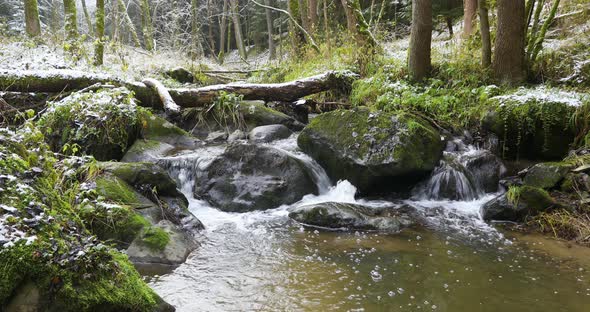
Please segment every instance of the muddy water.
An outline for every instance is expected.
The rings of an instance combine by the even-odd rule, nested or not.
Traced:
[[[435,201],[431,200],[407,202],[428,214],[429,223],[423,228],[407,230],[395,235],[356,232],[346,233],[304,228],[287,217],[289,207],[285,206],[269,211],[240,214],[224,213],[199,200],[191,199],[190,209],[207,227],[203,234],[202,246],[191,255],[187,262],[169,274],[149,277],[150,285],[179,311],[552,311],[590,311],[590,263],[587,249],[571,248],[541,237],[521,236],[500,232],[481,221],[478,211],[481,205],[495,195],[489,194],[475,201]],[[382,205],[383,201],[360,201],[354,198],[355,187],[345,182],[329,188],[321,168],[314,166],[319,184],[323,190],[321,196],[307,196],[294,206],[323,201],[360,202],[370,206]],[[189,197],[192,186],[190,172],[197,170],[223,149],[171,159],[170,172],[178,178]],[[280,147],[290,152],[297,153],[290,140]]]

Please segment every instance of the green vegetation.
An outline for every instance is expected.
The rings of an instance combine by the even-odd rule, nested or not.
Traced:
[[[137,137],[138,125],[138,110],[131,92],[124,88],[104,89],[96,92],[74,93],[59,102],[48,103],[48,110],[40,119],[37,124],[46,137],[49,144],[54,151],[69,154],[75,154],[79,152],[83,154],[92,155],[99,160],[120,159],[127,148]],[[76,146],[82,149],[70,148]]]
[[[88,184],[98,172],[91,159],[75,157],[57,158],[43,141],[45,136],[32,125],[27,123],[22,129],[15,132],[0,128],[0,176],[9,178],[3,182],[0,192],[2,226],[9,240],[0,251],[0,260],[3,268],[0,272],[0,303],[5,304],[15,289],[29,280],[36,285],[44,298],[53,298],[52,309],[67,311],[94,310],[117,311],[124,310],[151,311],[161,300],[141,279],[127,258],[115,250],[95,239],[91,232],[93,226],[87,222],[98,220],[104,208],[114,208],[108,204],[96,199],[96,192]],[[119,219],[114,215],[123,210],[108,211],[112,219]],[[144,223],[135,217],[131,217],[131,224]],[[35,222],[26,221],[32,218]]]
[[[158,227],[149,227],[143,233],[141,242],[149,248],[155,251],[160,251],[164,250],[167,245],[170,241],[170,237],[169,233],[162,229]]]

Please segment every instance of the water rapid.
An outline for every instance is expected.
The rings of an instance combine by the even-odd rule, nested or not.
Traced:
[[[180,184],[190,203],[189,209],[206,225],[201,245],[186,262],[171,273],[149,277],[150,285],[179,311],[371,311],[381,310],[396,311],[496,311],[500,309],[511,311],[586,311],[590,303],[590,282],[585,267],[575,262],[563,262],[502,234],[482,221],[479,214],[480,206],[495,195],[487,191],[479,175],[469,170],[469,160],[483,152],[471,147],[445,152],[445,158],[429,179],[415,189],[411,198],[402,202],[417,208],[430,223],[428,228],[407,230],[395,235],[357,232],[330,232],[306,229],[288,218],[288,209],[302,205],[332,201],[361,204],[375,207],[392,205],[390,201],[360,199],[355,196],[357,188],[346,180],[333,185],[321,166],[297,149],[295,135],[287,139],[272,143],[272,147],[280,149],[303,161],[312,174],[319,190],[319,195],[307,194],[299,202],[269,210],[244,213],[227,213],[212,207],[206,202],[193,197],[194,181],[199,179],[212,160],[223,152],[224,146],[208,147],[163,158],[159,161]],[[449,190],[446,196],[438,196],[443,189]]]

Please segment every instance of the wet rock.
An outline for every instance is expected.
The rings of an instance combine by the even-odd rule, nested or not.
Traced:
[[[6,311],[11,312],[33,312],[44,311],[43,308],[44,305],[48,304],[48,302],[44,302],[39,289],[35,284],[29,281],[24,283],[15,290],[15,294],[10,300],[6,306]]]
[[[564,179],[567,174],[574,167],[570,164],[566,163],[539,163],[528,169],[527,170],[523,180],[523,184],[531,186],[546,189],[550,189],[558,186],[560,182]]]
[[[239,130],[236,130],[229,135],[227,139],[227,142],[232,143],[237,141],[246,139],[248,138],[248,134],[238,129]]]
[[[267,143],[273,141],[288,138],[291,134],[291,132],[286,126],[278,124],[280,125],[274,125],[260,126],[253,129],[249,134],[249,140],[254,143]]]
[[[140,121],[142,126],[140,136],[146,140],[162,142],[177,147],[193,148],[202,144],[197,138],[192,136],[187,132],[177,126],[166,119],[143,110],[140,113]]]
[[[156,264],[177,265],[185,262],[188,256],[197,246],[193,238],[186,235],[182,228],[166,220],[161,220],[158,224],[149,229],[152,231],[163,231],[163,236],[168,238],[166,242],[160,242],[150,243],[146,238],[147,229],[133,241],[126,252],[132,262],[139,263],[143,265],[148,264]]]
[[[481,210],[481,214],[484,220],[513,221],[517,222],[522,221],[528,216],[533,216],[541,212],[554,207],[556,203],[547,192],[539,188],[528,186],[512,186],[508,193],[499,196],[482,206]]]
[[[221,143],[226,141],[228,137],[228,136],[227,132],[223,131],[215,131],[208,134],[205,140],[208,143]]]
[[[147,140],[139,139],[132,145],[120,161],[125,162],[147,162],[156,163],[159,158],[163,157],[176,148],[168,143],[151,140]]]
[[[412,208],[406,206],[398,207],[371,207],[348,203],[327,202],[323,203],[302,206],[294,209],[289,213],[289,217],[303,224],[308,225],[333,229],[358,230],[382,231],[387,232],[398,232],[405,228],[416,224],[415,218],[411,216]]]
[[[249,129],[252,129],[259,126],[268,125],[281,124],[293,131],[299,131],[303,129],[305,125],[292,117],[272,109],[265,106],[263,101],[243,101],[240,105],[239,109]]]
[[[228,147],[222,155],[213,161],[205,171],[204,176],[198,178],[194,188],[195,196],[207,200],[214,206],[224,211],[242,212],[275,208],[283,204],[291,204],[301,199],[304,195],[317,192],[317,188],[311,175],[308,171],[303,162],[289,155],[285,152],[271,147],[248,144],[233,144]]]
[[[486,150],[477,150],[467,154],[463,158],[466,170],[468,171],[477,187],[485,193],[497,192],[499,188],[499,182],[506,172],[506,168],[500,159],[490,151]]]
[[[365,108],[353,110],[338,110],[316,116],[298,137],[298,146],[323,166],[333,182],[346,179],[359,188],[361,193],[383,193],[399,190],[409,189],[413,184],[430,173],[437,165],[441,157],[444,145],[439,132],[422,119],[408,114],[373,112]]]

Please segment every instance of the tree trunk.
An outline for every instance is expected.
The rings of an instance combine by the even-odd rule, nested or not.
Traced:
[[[344,9],[345,14],[347,23],[347,28],[350,34],[355,34],[356,32],[356,25],[357,23],[356,16],[354,13],[352,8],[349,4],[348,0],[341,0],[342,5]]]
[[[65,25],[66,35],[68,40],[74,40],[78,37],[77,19],[76,0],[63,0],[64,5]]]
[[[37,36],[41,34],[41,29],[39,15],[38,5],[37,0],[25,0],[25,21],[26,31],[29,36],[33,37]]]
[[[328,18],[327,1],[329,0],[323,0],[323,4],[324,30],[324,35],[326,38],[328,50],[329,52],[331,49],[331,43],[330,32],[328,24]]]
[[[144,39],[145,49],[148,51],[152,51],[154,48],[153,31],[153,27],[151,17],[150,9],[148,0],[140,0],[140,7],[142,12],[141,15],[142,28],[142,32]]]
[[[463,34],[464,38],[468,38],[469,37],[473,34],[476,15],[477,13],[477,4],[478,0],[464,0],[464,20],[463,18],[464,24],[464,29]]]
[[[52,0],[51,3],[51,13],[50,28],[53,34],[57,34],[59,30],[60,26],[59,12],[59,8],[58,8],[60,1],[58,0]]]
[[[214,26],[212,15],[212,0],[207,0],[207,8],[208,34],[209,46],[211,55],[216,56],[216,49],[214,37],[213,32],[213,24]]]
[[[94,32],[92,23],[89,12],[88,11],[86,3],[86,0],[81,0],[83,11],[87,23],[88,29],[88,33],[92,35]]]
[[[220,37],[219,52],[220,50],[219,57],[219,62],[223,62],[224,55],[226,50],[226,42],[227,24],[228,4],[228,0],[223,0],[223,6],[221,18],[220,29]]]
[[[200,107],[208,105],[215,101],[222,92],[240,94],[246,100],[282,101],[291,102],[309,95],[330,90],[340,90],[350,88],[352,82],[359,76],[349,71],[331,71],[326,73],[289,82],[273,84],[253,84],[235,83],[210,86],[194,89],[168,89],[169,93],[174,102],[181,107]],[[37,70],[32,71],[12,70],[0,70],[0,90],[23,92],[51,92],[56,93],[82,89],[97,84],[107,84],[127,87],[132,91],[143,106],[161,106],[159,94],[142,82],[125,81],[118,78],[102,74],[87,73],[73,70],[53,70],[49,71]]]
[[[291,42],[292,50],[296,53],[300,52],[301,37],[298,29],[296,29],[295,25],[293,20],[289,19],[289,31]],[[297,0],[288,0],[288,5],[287,10],[290,15],[297,21],[298,11],[297,6],[298,8]]]
[[[487,68],[491,66],[491,55],[492,57],[491,44],[490,29],[488,11],[486,0],[478,0],[479,13],[480,23],[480,28],[482,43],[482,67]]]
[[[167,88],[163,84],[158,81],[154,79],[149,78],[142,81],[146,86],[150,88],[157,93],[164,109],[167,114],[177,114],[181,112],[181,107],[177,105],[171,96]]]
[[[198,0],[191,0],[191,32],[192,46],[191,53],[193,59],[199,58],[203,56],[203,47],[201,42],[200,29],[200,25],[198,19]]]
[[[298,6],[299,14],[301,22],[301,25],[309,34],[310,30],[310,21],[309,19],[306,0],[298,0]]]
[[[318,14],[318,5],[317,0],[308,0],[308,13],[311,33],[315,33],[317,31],[318,27],[318,19],[319,21]]]
[[[446,17],[445,15],[445,19],[449,33],[449,37],[452,38],[453,38],[454,34],[453,29],[453,24],[452,17],[447,15]]]
[[[524,47],[525,43],[525,4],[524,0],[497,0],[498,13],[498,20],[497,33],[495,41],[495,51],[493,61],[493,68],[496,78],[504,83],[516,83],[524,81],[525,75],[525,51]]]
[[[105,0],[96,0],[96,37],[95,46],[94,65],[103,65],[104,45],[104,36],[105,14]]]
[[[409,48],[408,67],[410,78],[416,81],[420,81],[428,76],[431,68],[431,49],[432,27],[432,5],[431,0],[414,0],[412,7],[412,14],[411,35]]]
[[[127,11],[127,8],[124,3],[123,0],[116,0],[118,1],[119,11],[123,13],[124,15],[124,20],[127,27],[132,36],[133,41],[136,47],[141,47],[141,45],[137,32],[129,15]]]
[[[238,0],[230,0],[231,9],[232,13],[232,17],[234,28],[236,43],[239,53],[243,60],[247,60],[247,52],[244,43],[241,26],[239,13],[238,8]]]
[[[265,11],[267,26],[268,37],[269,55],[269,59],[271,60],[275,58],[276,56],[276,52],[275,45],[273,37],[273,24],[272,13],[270,9],[266,8],[265,7]],[[270,2],[269,0],[265,0],[264,3],[265,5],[270,6]]]

